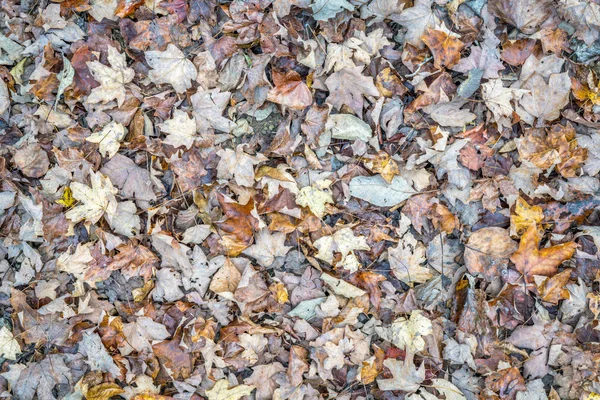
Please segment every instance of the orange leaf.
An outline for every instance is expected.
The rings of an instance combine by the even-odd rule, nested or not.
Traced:
[[[434,58],[434,66],[439,69],[445,66],[449,68],[457,64],[460,59],[460,54],[466,45],[457,38],[449,35],[445,32],[433,29],[428,29],[426,34],[420,39],[425,43],[432,53]]]
[[[279,104],[298,110],[303,110],[312,104],[313,98],[310,90],[297,72],[291,70],[284,73],[273,71],[273,79],[275,84],[275,88],[270,89],[268,93],[267,100]]]
[[[531,282],[532,277],[535,275],[552,276],[556,274],[558,266],[563,262],[572,257],[577,246],[575,242],[570,242],[542,249],[538,249],[539,245],[541,239],[536,224],[532,223],[521,238],[519,249],[512,255],[510,259],[515,265],[518,271],[524,275],[527,282]]]
[[[571,274],[571,269],[566,269],[566,270],[557,274],[550,278],[545,279],[538,287],[539,294],[542,301],[554,304],[558,304],[559,301],[570,297],[569,290],[565,289]]]

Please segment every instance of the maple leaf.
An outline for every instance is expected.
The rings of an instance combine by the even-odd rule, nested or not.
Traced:
[[[558,74],[551,74],[547,84],[543,76],[536,74],[528,78],[521,88],[530,91],[522,96],[516,111],[522,119],[530,125],[534,125],[534,118],[537,118],[537,126],[543,126],[546,121],[552,121],[556,119],[560,116],[560,111],[568,104],[571,85],[571,81],[567,72]]]
[[[521,157],[529,161],[538,167],[544,169],[555,168],[563,177],[575,177],[579,169],[587,157],[587,149],[578,147],[574,128],[569,123],[565,126],[557,124],[545,132],[541,129],[532,129],[526,130],[525,136],[520,139],[516,139],[517,148]]]
[[[350,3],[346,0],[315,0],[311,6],[313,13],[313,18],[318,21],[324,21],[335,17],[340,11],[346,10],[353,11],[355,7]]]
[[[104,165],[100,171],[108,177],[114,185],[120,188],[120,192],[123,197],[131,199],[135,199],[137,204],[141,207],[145,208],[149,206],[149,202],[157,199],[153,189],[155,185],[151,178],[150,174],[146,169],[141,167],[136,164],[129,158],[120,154],[116,154],[111,160]]]
[[[208,400],[238,400],[245,396],[249,396],[256,386],[244,385],[239,385],[229,389],[229,383],[227,379],[222,379],[217,381],[211,390],[207,390],[206,393]]]
[[[287,236],[284,233],[278,232],[272,234],[271,235],[267,229],[262,229],[256,233],[255,238],[255,244],[254,244],[243,251],[242,254],[245,254],[256,259],[259,264],[264,267],[270,267],[273,263],[276,257],[284,257],[291,247],[284,245]]]
[[[423,44],[421,38],[427,29],[435,25],[439,22],[438,18],[432,12],[433,0],[416,0],[413,7],[403,10],[399,16],[393,16],[392,20],[398,23],[407,29],[407,32],[405,36],[406,41],[412,45],[418,47],[422,47]]]
[[[253,215],[254,209],[254,202],[252,198],[244,205],[229,201],[219,193],[217,197],[227,219],[223,222],[217,224],[222,233],[221,236],[221,243],[228,251],[229,255],[235,256],[252,244],[254,230],[258,227],[258,219]]]
[[[19,353],[21,353],[21,348],[18,342],[14,337],[12,333],[5,325],[0,328],[0,356],[10,360],[16,360]]]
[[[170,335],[165,326],[152,320],[151,318],[144,316],[140,316],[134,321],[123,325],[122,331],[127,341],[125,345],[119,349],[122,355],[128,355],[133,351],[142,352],[145,350],[152,352],[152,341],[162,341],[169,337]]]
[[[377,379],[377,384],[380,390],[400,390],[409,393],[415,392],[420,388],[421,384],[425,379],[425,366],[423,362],[420,368],[416,370],[414,363],[412,356],[406,358],[404,361],[390,358],[384,360],[383,365],[389,369],[392,374],[392,379]]]
[[[558,4],[560,12],[565,16],[568,21],[575,25],[576,31],[575,33],[576,37],[584,41],[589,47],[599,38],[600,22],[600,5],[593,1],[589,0],[559,0]]]
[[[241,186],[253,187],[255,179],[254,166],[259,164],[267,159],[264,155],[260,154],[252,156],[244,152],[245,145],[238,145],[235,151],[228,149],[223,149],[218,151],[217,154],[220,158],[217,168],[217,176],[222,179],[229,179],[233,177],[236,183]]]
[[[439,68],[446,67],[450,68],[456,65],[459,61],[461,52],[466,45],[458,39],[454,33],[435,29],[427,29],[421,39],[432,52],[434,59],[434,67]]]
[[[500,41],[491,31],[487,30],[485,32],[484,41],[478,46],[471,47],[471,52],[468,57],[460,59],[458,63],[451,69],[455,71],[466,73],[474,69],[479,69],[483,70],[482,78],[488,79],[499,78],[499,71],[503,71],[505,67],[500,59],[500,55],[498,48]]]
[[[111,66],[110,68],[97,61],[88,61],[86,63],[93,77],[96,81],[100,82],[100,86],[93,88],[86,101],[90,103],[106,103],[116,98],[119,107],[125,102],[126,90],[125,85],[133,80],[135,73],[133,69],[127,67],[125,54],[121,54],[113,47],[108,44],[108,60]]]
[[[149,73],[148,77],[156,84],[171,84],[177,93],[183,93],[192,86],[192,81],[196,80],[197,70],[193,63],[187,59],[183,52],[174,44],[170,43],[165,51],[147,51],[145,54],[146,60],[152,69]]]
[[[98,172],[90,174],[91,188],[78,182],[73,182],[70,187],[72,191],[73,197],[82,203],[74,207],[65,214],[66,218],[70,220],[74,223],[85,220],[91,223],[96,223],[104,216],[107,221],[116,233],[122,234],[126,236],[133,236],[140,228],[140,222],[139,217],[135,214],[137,209],[132,201],[118,203],[115,197],[117,190],[112,184],[109,178]]]
[[[395,276],[410,286],[412,286],[416,283],[421,283],[426,282],[433,277],[430,269],[421,265],[426,261],[425,254],[426,250],[424,245],[416,240],[412,234],[408,231],[399,242],[397,247],[388,249],[390,268]]]
[[[116,202],[115,195],[118,191],[113,186],[109,178],[98,172],[90,173],[91,188],[78,182],[73,182],[70,187],[74,198],[83,203],[74,207],[66,213],[66,217],[75,223],[80,221],[85,220],[95,223],[99,221],[105,213],[116,213]]]
[[[332,236],[324,236],[314,242],[313,245],[318,251],[316,257],[330,264],[333,264],[333,252],[340,253],[342,258],[336,265],[342,267],[352,272],[356,272],[360,265],[353,251],[356,250],[370,250],[370,246],[366,242],[366,238],[362,236],[355,236],[351,228],[343,228],[336,231]]]
[[[486,105],[492,113],[500,131],[501,130],[511,125],[511,118],[514,111],[514,106],[510,103],[513,101],[518,101],[524,94],[529,93],[528,91],[523,89],[505,88],[501,79],[494,79],[482,84],[482,98],[485,102]]]
[[[332,74],[324,81],[330,93],[327,98],[327,102],[340,111],[344,105],[348,106],[360,119],[363,114],[363,96],[367,95],[378,97],[379,93],[373,82],[373,78],[362,75],[363,66],[359,66],[352,68],[347,68]],[[350,86],[348,82],[354,83]]]
[[[553,6],[551,0],[521,0],[517,1],[501,0],[490,0],[489,5],[490,12],[504,21],[516,27],[524,33],[529,34],[535,33],[543,22],[553,13]]]
[[[539,249],[539,243],[541,239],[536,224],[531,224],[521,238],[519,249],[512,255],[510,259],[515,265],[518,271],[524,275],[527,282],[531,281],[534,275],[553,276],[557,271],[560,264],[572,257],[577,247],[576,242],[570,242],[546,248]]]
[[[329,188],[331,181],[327,180],[323,180],[314,183],[313,185],[302,188],[296,197],[296,204],[297,204],[303,207],[308,207],[314,215],[321,219],[323,218],[326,213],[326,204],[333,204],[335,203]]]
[[[51,354],[39,362],[31,363],[21,371],[13,387],[14,396],[20,399],[32,399],[36,398],[47,400],[58,399],[53,392],[53,390],[57,384],[70,386],[72,377],[71,370],[65,363],[64,355],[58,354]]]
[[[222,116],[223,111],[228,105],[231,93],[227,92],[220,92],[218,88],[205,91],[199,91],[191,97],[194,113],[198,131],[202,134],[209,133],[212,128],[220,131],[229,133],[236,125],[232,121]]]
[[[290,70],[285,73],[285,74],[274,71],[272,76],[275,86],[274,88],[270,89],[267,95],[267,100],[285,106],[298,110],[303,110],[312,104],[313,98],[309,88],[302,80],[300,76],[297,72]]]
[[[196,134],[196,122],[194,117],[190,118],[186,112],[176,109],[173,113],[173,117],[159,125],[159,128],[164,132],[168,134],[163,143],[176,147],[184,146],[188,149],[192,147],[196,138],[199,137]]]
[[[539,206],[534,205],[530,206],[522,197],[518,197],[515,206],[514,214],[510,216],[511,232],[511,236],[521,235],[524,231],[528,229],[530,225],[535,224],[539,226],[544,218],[543,209]],[[543,234],[543,230],[539,233]]]
[[[100,131],[94,133],[85,139],[86,141],[99,144],[99,149],[100,153],[109,158],[112,158],[118,151],[120,147],[120,141],[126,136],[126,130],[124,126],[117,122],[113,121],[108,124]]]

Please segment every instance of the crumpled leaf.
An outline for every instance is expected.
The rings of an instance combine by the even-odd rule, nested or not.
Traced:
[[[330,264],[334,263],[334,253],[340,253],[342,258],[336,265],[342,267],[352,272],[356,272],[360,265],[354,253],[354,250],[370,250],[370,246],[366,243],[366,238],[362,236],[355,236],[351,228],[343,228],[336,231],[332,236],[324,236],[314,242],[313,245],[318,251],[316,257]]]
[[[492,113],[497,124],[500,130],[511,125],[511,121],[514,110],[513,101],[517,101],[525,94],[529,92],[524,89],[505,88],[501,79],[492,79],[482,84],[482,98],[485,102],[486,105]]]
[[[249,396],[255,388],[254,386],[246,385],[239,385],[229,389],[229,383],[227,379],[221,379],[215,383],[212,389],[206,391],[206,395],[208,398],[208,400],[237,400],[245,396]]]
[[[332,195],[328,188],[331,183],[330,181],[325,180],[323,181],[316,182],[311,186],[307,186],[301,189],[296,197],[296,204],[297,204],[303,207],[308,207],[314,215],[321,219],[323,218],[326,212],[326,204],[333,204],[334,202]]]
[[[111,158],[119,151],[120,145],[120,141],[126,136],[126,130],[124,126],[117,122],[113,121],[108,124],[100,131],[98,131],[86,138],[86,141],[99,144],[99,149],[100,153],[109,158]]]
[[[434,66],[437,68],[445,67],[450,68],[456,65],[460,59],[460,53],[466,45],[457,38],[457,37],[444,31],[435,29],[427,29],[421,39],[425,43],[432,53],[434,58]]]

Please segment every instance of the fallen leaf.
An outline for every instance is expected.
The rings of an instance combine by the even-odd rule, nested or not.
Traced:
[[[176,109],[173,113],[173,117],[159,125],[160,130],[168,134],[166,138],[163,142],[172,146],[177,147],[183,146],[188,149],[192,147],[196,138],[199,137],[196,134],[196,122],[194,117],[190,118],[186,112]]]
[[[86,64],[95,80],[99,82],[101,86],[93,88],[86,101],[90,103],[107,103],[112,100],[116,99],[119,106],[123,105],[125,101],[126,91],[126,85],[133,80],[135,74],[134,69],[127,67],[125,55],[120,53],[113,47],[108,45],[108,60],[111,66],[106,66],[98,61],[88,61]]]
[[[193,63],[187,59],[185,55],[178,47],[171,43],[169,43],[165,51],[147,51],[145,54],[146,60],[152,69],[147,76],[156,84],[170,84],[177,93],[183,93],[192,86],[192,82],[196,79],[198,73]]]
[[[222,379],[217,381],[211,390],[207,390],[206,393],[208,400],[237,400],[245,396],[249,396],[255,388],[254,386],[244,385],[238,385],[229,390],[229,383],[227,379]]]
[[[560,264],[572,257],[577,247],[576,242],[570,242],[546,248],[539,249],[539,245],[541,238],[535,224],[531,224],[521,238],[519,249],[509,258],[515,265],[518,271],[523,274],[527,282],[531,282],[534,275],[551,276],[555,275]]]
[[[120,145],[120,141],[126,136],[126,130],[124,126],[117,122],[113,121],[106,125],[105,125],[103,129],[94,133],[85,139],[86,141],[99,144],[99,150],[105,157],[112,158],[119,151]]]
[[[302,80],[299,74],[294,71],[289,71],[284,74],[275,71],[273,74],[273,80],[275,84],[274,88],[270,89],[267,96],[267,100],[297,110],[303,110],[312,104],[313,100],[312,95],[309,88]]]
[[[364,200],[378,207],[392,207],[401,203],[417,193],[403,176],[395,176],[390,184],[380,175],[376,175],[371,177],[360,176],[353,178],[350,182],[350,194],[354,197]]]
[[[351,228],[341,228],[332,235],[322,237],[314,242],[313,245],[318,251],[316,257],[330,264],[334,263],[334,253],[341,253],[341,259],[336,265],[344,268],[351,272],[356,272],[360,265],[354,253],[355,250],[370,250],[370,246],[366,243],[366,238],[362,236],[355,236]]]
[[[440,30],[432,29],[427,29],[421,39],[425,43],[432,53],[434,58],[434,66],[437,68],[445,67],[450,68],[456,65],[460,61],[461,53],[465,46],[456,36]]]
[[[330,93],[327,99],[327,103],[331,104],[336,109],[341,111],[344,105],[348,107],[360,118],[363,116],[363,108],[364,102],[363,97],[364,95],[379,97],[379,92],[373,83],[373,79],[362,74],[363,66],[359,66],[352,68],[347,68],[332,74],[324,81]],[[352,85],[346,84],[352,81]]]

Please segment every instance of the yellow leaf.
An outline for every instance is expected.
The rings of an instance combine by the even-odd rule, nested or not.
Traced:
[[[89,400],[108,400],[112,397],[124,393],[124,390],[114,383],[105,383],[95,386],[88,390],[85,397]]]
[[[212,389],[206,391],[206,395],[208,398],[208,400],[237,400],[244,396],[248,396],[254,390],[255,386],[243,385],[239,385],[233,388],[229,389],[229,383],[227,379],[218,380]]]
[[[56,201],[57,203],[62,205],[67,208],[71,207],[75,204],[76,200],[74,199],[72,195],[72,190],[67,185],[64,189],[61,199]]]
[[[521,234],[528,229],[531,224],[536,224],[540,228],[539,224],[540,224],[544,217],[542,208],[539,206],[530,206],[523,198],[519,197],[516,202],[515,209],[515,214],[511,216],[511,227],[510,232],[511,236],[516,236]],[[543,234],[543,231],[539,233]]]
[[[270,287],[271,292],[275,295],[276,300],[279,304],[283,304],[288,302],[289,298],[288,292],[285,286],[281,283],[273,283]]]

